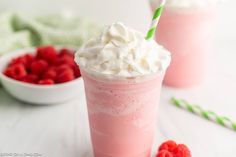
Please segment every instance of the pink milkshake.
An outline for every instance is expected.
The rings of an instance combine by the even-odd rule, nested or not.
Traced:
[[[113,23],[110,27],[106,28],[100,37],[91,40],[80,50],[76,53],[75,60],[80,66],[84,81],[89,119],[92,143],[95,157],[150,157],[151,149],[156,126],[156,111],[158,104],[163,77],[170,61],[170,54],[162,47],[158,45],[153,41],[146,41],[144,35],[132,29],[127,27],[120,23]]]
[[[88,111],[90,126],[91,136],[95,157],[150,157],[150,154],[153,141],[156,124],[156,111],[159,100],[159,98],[163,75],[156,75],[149,78],[144,78],[138,82],[134,80],[104,80],[95,79],[83,72],[82,73],[85,84]]]
[[[169,0],[160,20],[156,34],[157,41],[164,46],[171,52],[172,56],[172,61],[166,73],[164,80],[164,84],[169,86],[178,87],[187,87],[199,84],[203,81],[205,74],[208,54],[211,50],[212,44],[212,33],[213,23],[215,12],[214,8],[203,6],[210,0],[181,0],[179,1]]]

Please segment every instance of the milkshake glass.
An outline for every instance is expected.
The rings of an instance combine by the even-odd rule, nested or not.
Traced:
[[[156,121],[156,111],[159,99],[163,75],[150,76],[150,78],[144,78],[137,82],[134,77],[130,80],[108,80],[95,78],[82,71],[82,73],[85,85],[86,96],[90,126],[91,136],[93,147],[95,157],[149,157],[154,136]]]
[[[161,47],[151,48],[155,42],[149,43],[151,47],[143,43],[145,39],[133,30],[126,27],[120,23],[115,23],[105,30],[103,34],[98,38],[91,41],[83,48],[76,53],[75,61],[79,64],[84,81],[87,104],[90,127],[91,138],[95,157],[150,157],[156,125],[156,111],[159,99],[162,82],[165,71],[170,61],[170,56],[168,52]],[[158,50],[162,52],[156,52],[162,54],[151,61],[147,59],[154,58],[146,56],[147,60],[142,60],[141,53],[146,48],[147,54],[153,50]],[[149,72],[153,62],[160,69],[154,72]],[[143,64],[150,64],[149,68]],[[129,59],[129,53],[133,54]],[[136,57],[138,62],[134,62]],[[106,63],[108,65],[99,65]],[[144,62],[139,64],[139,61]]]
[[[214,24],[215,10],[213,6],[209,4],[211,0],[179,0],[178,2],[174,0],[167,0],[167,4],[160,20],[156,34],[157,42],[164,46],[171,52],[172,56],[172,61],[166,73],[164,80],[164,84],[169,86],[178,87],[188,87],[192,86],[197,85],[203,81],[206,72],[208,56],[211,51],[212,45],[212,29]],[[153,10],[155,6],[153,3]]]

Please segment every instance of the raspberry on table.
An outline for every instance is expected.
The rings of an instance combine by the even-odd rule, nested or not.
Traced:
[[[165,150],[161,150],[156,156],[157,157],[173,157],[172,153],[168,152],[170,151]]]
[[[161,145],[158,150],[158,152],[156,156],[157,157],[191,157],[191,153],[187,146],[183,144],[175,144],[177,143],[171,140],[169,140],[167,141],[162,144]]]
[[[179,144],[173,151],[173,153],[175,156],[173,157],[191,157],[191,154],[187,146],[183,144]]]
[[[177,146],[176,142],[172,141],[173,140],[169,140],[165,142],[159,147],[159,151],[162,150],[164,150],[173,151]]]

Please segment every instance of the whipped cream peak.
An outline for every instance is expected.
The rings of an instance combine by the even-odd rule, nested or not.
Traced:
[[[144,35],[130,28],[119,22],[117,22],[108,27],[105,28],[103,32],[100,36],[89,41],[76,53],[75,58],[76,63],[84,70],[89,73],[112,77],[133,77],[145,75],[155,73],[159,73],[164,72],[169,65],[170,61],[170,53],[161,46],[157,44],[154,40],[146,40]]]

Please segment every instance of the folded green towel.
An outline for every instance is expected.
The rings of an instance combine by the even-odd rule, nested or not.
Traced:
[[[73,17],[68,17],[61,14],[43,16],[31,18],[27,16],[22,14],[10,13],[4,13],[0,15],[0,55],[13,50],[28,47],[44,45],[57,45],[64,46],[79,47],[87,40],[93,36],[97,35],[101,31],[101,27],[97,24],[87,20],[75,16]]]
[[[75,47],[79,47],[87,40],[93,36],[97,35],[101,30],[101,28],[99,25],[87,20],[77,17],[68,17],[61,14],[57,14],[59,15],[54,15],[42,16],[34,18],[28,18],[24,16],[18,16],[16,19],[15,26],[17,30],[27,29],[27,30],[31,31],[32,35],[32,38],[34,45],[49,45],[47,44],[55,45],[70,46]]]
[[[13,13],[4,13],[0,15],[0,54],[1,55],[5,53],[13,50],[27,47],[31,47],[32,45],[30,37],[30,32],[28,31],[23,31],[15,32],[13,25],[13,21],[16,15]]]

